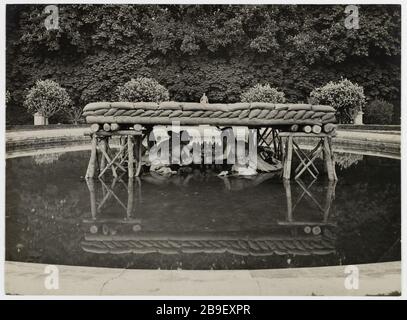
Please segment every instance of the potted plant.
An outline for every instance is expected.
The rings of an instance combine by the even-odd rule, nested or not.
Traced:
[[[24,104],[28,111],[34,115],[34,125],[48,125],[48,119],[56,113],[64,111],[71,106],[72,102],[66,90],[60,86],[57,82],[50,80],[38,80],[32,88],[28,92],[25,99]]]

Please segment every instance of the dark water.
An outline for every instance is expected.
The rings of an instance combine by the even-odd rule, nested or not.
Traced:
[[[162,269],[240,269],[302,267],[366,263],[400,260],[401,205],[400,200],[400,160],[348,154],[337,154],[337,173],[340,180],[331,184],[322,177],[315,181],[307,180],[283,184],[278,175],[259,175],[254,178],[220,178],[211,170],[201,171],[197,169],[169,178],[144,174],[140,179],[96,181],[87,184],[83,177],[89,155],[89,151],[7,159],[6,183],[6,259],[16,261],[87,266]]]

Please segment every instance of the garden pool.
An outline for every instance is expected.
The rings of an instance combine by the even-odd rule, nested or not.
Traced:
[[[44,154],[6,159],[6,260],[13,261],[82,266],[145,269],[251,269],[309,267],[396,261],[401,260],[400,237],[401,229],[400,160],[340,152],[336,155],[338,183],[328,182],[323,175],[314,181],[307,179],[283,183],[278,174],[263,174],[250,178],[233,177],[219,178],[215,169],[189,168],[170,178],[145,173],[140,177],[129,181],[128,178],[86,181],[84,177],[90,150]]]

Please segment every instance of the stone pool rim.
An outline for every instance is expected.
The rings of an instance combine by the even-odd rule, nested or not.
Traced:
[[[249,298],[271,296],[297,297],[326,296],[372,296],[393,295],[401,292],[401,261],[357,265],[360,276],[360,287],[355,290],[345,289],[345,265],[339,266],[286,269],[222,270],[154,270],[89,267],[58,265],[60,277],[60,285],[58,290],[47,290],[44,285],[45,276],[44,271],[46,264],[5,261],[5,291],[6,295],[51,296],[57,295],[80,296],[135,296],[139,299],[143,297],[160,296],[178,297],[193,296],[197,297],[208,296],[213,299],[220,299],[224,297],[251,296]],[[396,299],[401,296],[389,298]]]
[[[114,286],[115,290],[114,294],[129,295],[186,295],[206,295],[199,292],[199,286],[195,289],[191,286],[187,289],[183,288],[183,294],[179,294],[179,287],[185,285],[185,278],[193,284],[197,279],[190,276],[191,272],[196,274],[201,273],[206,275],[205,283],[212,291],[207,288],[207,294],[221,295],[290,295],[305,296],[313,294],[336,295],[344,295],[389,294],[385,291],[401,291],[401,261],[377,263],[365,265],[360,265],[360,268],[368,268],[374,276],[369,277],[370,288],[368,292],[356,292],[339,290],[335,292],[329,291],[332,279],[324,280],[312,278],[316,285],[319,285],[321,292],[313,292],[309,293],[298,291],[298,273],[311,274],[323,268],[326,274],[338,280],[338,270],[343,270],[345,266],[316,267],[288,269],[236,270],[195,271],[189,270],[174,271],[184,280],[174,277],[167,285],[176,289],[172,291],[167,288],[165,292],[160,292],[160,288],[154,288],[150,287],[150,291],[131,293]],[[44,264],[5,261],[5,288],[7,294],[50,295],[72,295],[76,294],[85,295],[93,295],[110,294],[102,291],[107,290],[105,282],[113,281],[113,279],[105,279],[101,282],[96,276],[90,275],[90,281],[95,281],[100,285],[104,285],[105,289],[99,287],[93,291],[86,285],[77,292],[73,290],[65,292],[46,292],[38,283],[39,278],[42,282],[43,270],[40,278],[38,274],[33,276],[34,271],[42,270]],[[259,281],[248,277],[250,273],[255,271],[273,276],[280,271],[286,272],[286,276],[278,279],[282,281],[286,287],[286,291],[281,291],[270,292],[276,280],[271,279],[267,284],[271,286],[261,294],[253,286],[259,287]],[[71,272],[73,281],[79,283],[83,281],[80,274],[76,270],[80,270],[88,272],[110,270],[119,278],[121,272],[130,270],[115,268],[111,268],[71,266],[60,266],[66,268],[67,272]],[[218,280],[220,275],[227,275],[229,279],[233,278],[234,274],[245,273],[247,282],[234,281],[235,294],[224,294],[224,283],[220,285]],[[139,274],[134,279],[145,274],[151,274],[152,283],[157,283],[172,271],[166,270],[135,269],[134,272]],[[69,141],[73,143],[82,142],[88,140],[83,133],[67,137],[56,135],[47,136],[57,143]],[[400,141],[391,142],[387,141],[374,141],[353,139],[356,145],[368,147],[370,143],[376,143],[393,148],[400,150]],[[32,146],[44,145],[44,141],[35,137],[29,140]],[[21,151],[17,140],[13,152],[24,151],[24,147]],[[366,138],[365,132],[358,131],[358,138]],[[62,128],[57,128],[65,133],[69,133],[72,129]],[[402,158],[399,151],[392,154],[398,159]],[[383,283],[388,283],[390,290],[383,289]],[[25,279],[21,282],[9,283],[14,279]],[[61,150],[56,152],[67,152],[66,148],[60,145]],[[9,150],[6,150],[6,159],[10,158]],[[88,128],[74,128],[85,132]],[[33,133],[33,131],[18,131],[22,132]],[[6,143],[10,141],[6,134]],[[36,150],[41,154],[43,150]],[[26,156],[25,153],[17,156]]]
[[[51,129],[35,130],[18,130],[6,132],[6,159],[13,157],[19,157],[19,155],[14,156],[14,154],[25,151],[33,151],[32,148],[35,147],[36,154],[41,154],[40,150],[47,150],[71,147],[80,147],[90,146],[90,138],[84,134],[89,132],[89,126],[80,126],[61,128],[57,126]],[[385,131],[375,132],[376,126],[375,129],[365,130],[362,131],[357,127],[347,130],[339,129],[337,136],[333,141],[333,145],[334,151],[344,152],[355,153],[397,159],[401,159],[401,138],[399,132],[395,134],[390,134]],[[47,153],[53,153],[48,151]]]

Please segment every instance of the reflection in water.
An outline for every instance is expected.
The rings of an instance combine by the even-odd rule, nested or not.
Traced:
[[[229,253],[239,255],[264,256],[275,255],[323,255],[335,253],[335,230],[329,227],[335,227],[335,223],[329,217],[331,204],[334,196],[336,181],[327,181],[324,189],[326,193],[325,200],[322,206],[312,193],[311,187],[315,180],[306,187],[300,179],[295,182],[285,181],[284,185],[286,195],[287,209],[284,221],[280,220],[268,230],[260,232],[256,231],[214,231],[205,232],[197,230],[190,232],[176,231],[144,231],[142,221],[137,218],[136,203],[141,201],[142,179],[138,178],[129,178],[127,184],[120,178],[114,178],[109,187],[103,180],[87,180],[90,196],[91,219],[86,219],[82,222],[89,226],[81,245],[84,251],[102,254],[112,253],[117,254],[135,254],[156,253],[165,254],[198,253]],[[222,177],[228,192],[233,190],[233,186],[237,184],[239,190],[256,186],[274,177],[274,174],[260,174],[255,177],[245,178],[234,177],[230,178]],[[180,184],[180,179],[185,187],[193,178],[193,174],[183,177],[164,177],[154,174],[146,178],[148,182],[158,184],[169,183]],[[310,201],[319,213],[319,219],[315,220],[304,219],[299,211],[295,216],[294,212],[301,201]],[[115,218],[107,219],[103,217],[104,206],[110,199],[114,200],[122,210],[122,215]],[[115,186],[123,185],[127,191],[127,201],[115,193]],[[303,191],[293,204],[291,190],[293,183]],[[97,189],[101,189],[101,200],[97,199]],[[118,228],[121,224],[126,224],[128,228]]]
[[[363,160],[364,155],[362,154],[353,153],[341,152],[335,152],[334,154],[335,162],[336,166],[343,170],[355,165],[359,162]],[[321,154],[317,156],[319,159],[323,159],[323,155]]]
[[[363,160],[363,155],[361,154],[354,154],[348,153],[339,152],[335,153],[335,161],[338,166],[342,169],[346,169],[353,165],[356,165],[359,161]]]
[[[158,269],[244,269],[306,267],[380,262],[400,260],[400,162],[396,160],[365,156],[352,166],[338,171],[339,180],[335,186],[322,179],[297,181],[284,184],[278,175],[266,174],[253,177],[217,177],[218,171],[224,169],[183,168],[177,175],[167,178],[153,173],[128,181],[125,176],[115,180],[87,181],[80,176],[86,171],[89,151],[61,153],[58,160],[47,165],[37,164],[34,156],[8,159],[6,165],[6,259],[11,261],[107,267]],[[323,170],[323,162],[315,163],[319,170]]]
[[[59,157],[60,157],[61,153],[49,153],[47,154],[42,154],[34,155],[33,157],[36,164],[41,165],[48,165],[58,161]]]

